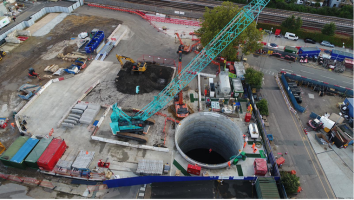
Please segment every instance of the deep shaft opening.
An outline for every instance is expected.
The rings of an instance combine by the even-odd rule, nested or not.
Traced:
[[[199,148],[197,149],[193,149],[187,152],[186,153],[187,156],[194,160],[202,163],[213,164],[218,164],[227,162],[227,160],[216,151],[208,149],[203,148]]]

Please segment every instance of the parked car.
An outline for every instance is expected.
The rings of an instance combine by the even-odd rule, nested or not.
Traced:
[[[316,41],[310,38],[305,38],[304,41],[306,43],[310,43],[315,44],[316,42]]]
[[[264,30],[265,32],[269,34],[272,34],[272,31],[265,29]]]
[[[274,48],[278,48],[278,45],[274,43],[271,43],[267,46]]]
[[[324,40],[324,42],[323,40],[320,44],[323,46],[325,46],[329,47],[334,48],[334,45],[329,42]]]
[[[297,37],[294,33],[286,32],[284,38],[296,41],[298,40],[298,35]]]

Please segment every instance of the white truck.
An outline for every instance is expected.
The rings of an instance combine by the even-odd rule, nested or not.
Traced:
[[[298,35],[297,37],[294,33],[286,32],[284,38],[296,41],[298,40]]]
[[[6,26],[10,23],[10,18],[6,16],[2,16],[1,18],[0,16],[0,29],[1,29]]]

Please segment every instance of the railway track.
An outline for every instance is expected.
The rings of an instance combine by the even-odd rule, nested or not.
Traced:
[[[337,32],[348,34],[353,34],[353,27],[354,29],[353,21],[349,19],[314,14],[297,12],[293,11],[265,8],[259,17],[259,21],[275,23],[280,23],[288,17],[292,15],[301,17],[303,21],[303,26],[306,27],[321,30],[323,25],[331,22],[335,23],[337,28]],[[146,5],[158,7],[174,8],[175,9],[188,11],[199,12],[204,12],[206,7],[211,8],[211,9],[222,4],[222,1],[198,0],[142,0],[120,0],[126,2]],[[244,6],[244,4],[237,4],[240,8]]]

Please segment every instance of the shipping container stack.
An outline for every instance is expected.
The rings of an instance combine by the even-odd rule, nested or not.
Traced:
[[[8,166],[12,166],[10,161],[24,144],[26,143],[29,138],[30,137],[24,136],[20,136],[22,137],[17,138],[11,145],[2,155],[0,158],[1,162],[5,165]]]
[[[26,166],[33,168],[38,169],[37,161],[40,157],[42,154],[46,149],[51,142],[53,138],[42,138],[32,151],[24,161]]]
[[[13,157],[10,161],[11,165],[12,166],[17,168],[24,169],[26,168],[25,162],[24,161],[29,154],[30,154],[33,149],[37,144],[40,141],[37,139],[33,138],[29,138],[26,142]]]
[[[37,161],[37,166],[38,164],[39,169],[47,171],[52,171],[58,161],[64,153],[67,147],[65,142],[63,139],[59,139],[55,138],[57,139],[53,139],[46,149]]]

